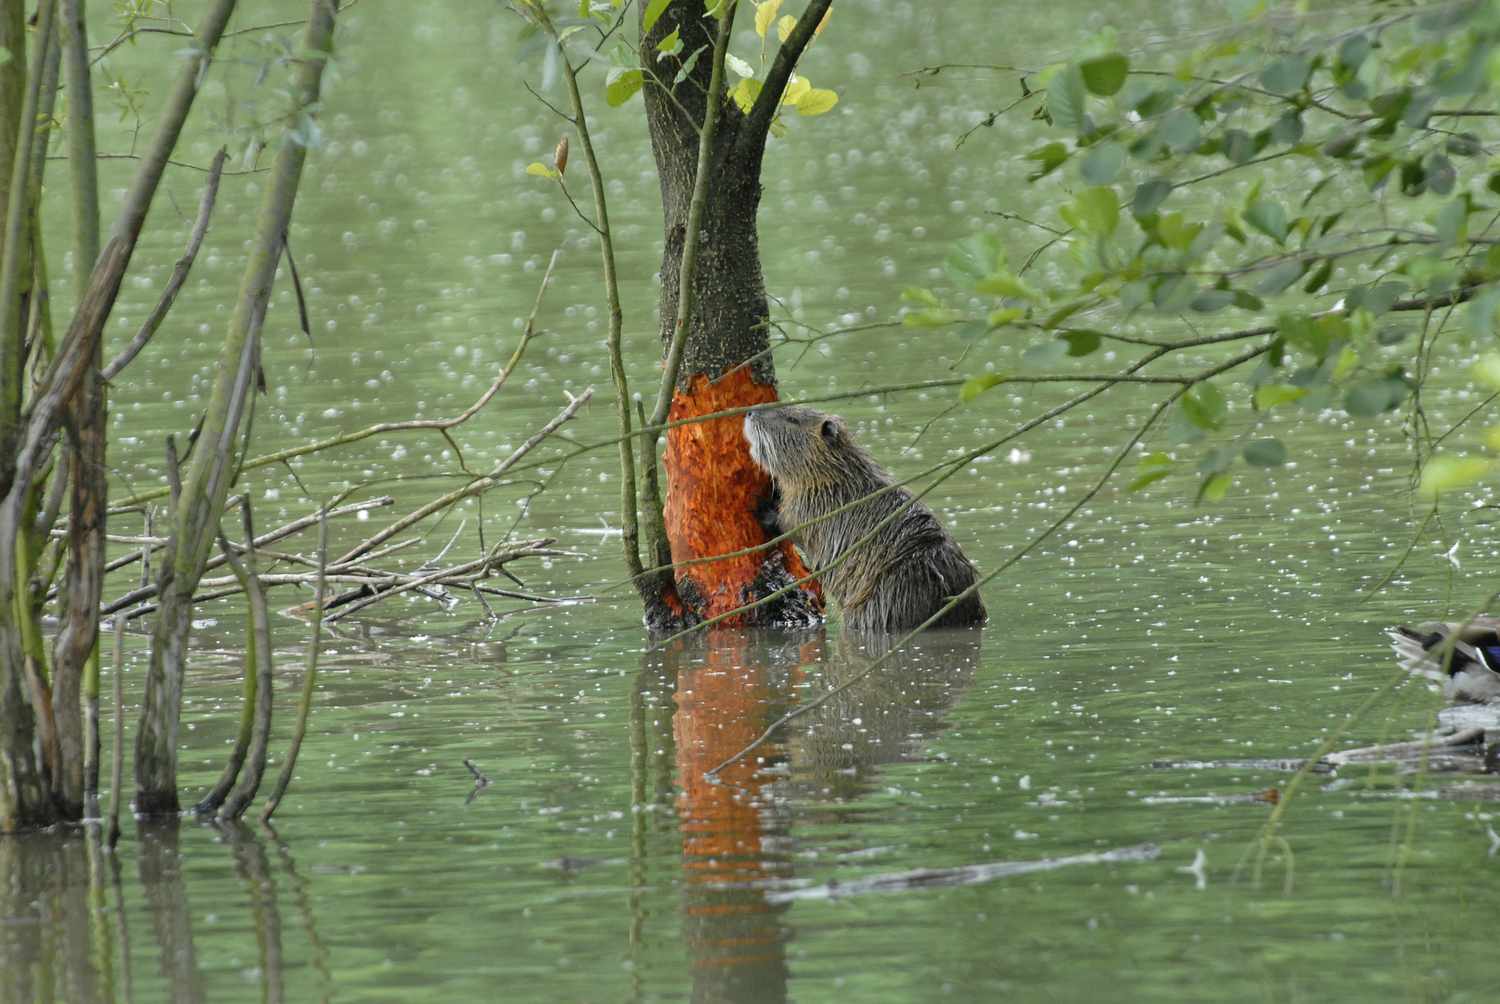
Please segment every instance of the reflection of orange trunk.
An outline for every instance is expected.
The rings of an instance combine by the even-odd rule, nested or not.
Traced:
[[[775,844],[786,836],[785,822],[764,763],[784,756],[784,745],[772,742],[724,769],[717,783],[705,779],[704,774],[751,743],[789,702],[791,665],[770,665],[763,649],[755,647],[745,635],[720,635],[708,649],[680,649],[674,722],[680,792],[678,807],[686,885],[684,896],[686,939],[694,961],[694,1000],[773,1001],[786,999],[785,933],[779,914],[765,899],[766,880],[791,878],[790,862]],[[703,659],[681,658],[689,652],[703,654]]]
[[[743,435],[743,419],[737,416],[676,427],[668,431],[665,459],[668,487],[664,510],[673,563],[732,552],[764,543],[768,538],[755,513],[770,492],[770,478],[753,463]],[[765,594],[763,569],[769,559],[783,562],[786,575],[801,579],[808,571],[788,542],[775,549],[682,569],[676,575],[679,595],[696,614],[705,618],[719,615]],[[674,421],[777,400],[775,386],[755,382],[749,367],[742,367],[713,382],[701,374],[692,376],[674,395],[669,418]],[[766,607],[726,621],[726,626],[765,622]],[[774,580],[772,589],[786,583]]]

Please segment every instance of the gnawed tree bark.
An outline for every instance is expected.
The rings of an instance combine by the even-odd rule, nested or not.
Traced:
[[[239,452],[240,426],[259,364],[260,332],[276,272],[285,249],[285,239],[307,150],[296,135],[309,135],[302,122],[316,111],[323,71],[331,50],[336,8],[333,0],[313,0],[295,68],[288,122],[265,192],[244,277],[223,346],[201,432],[183,483],[174,515],[174,532],[159,574],[159,611],[152,634],[151,653],[136,747],[136,812],[143,815],[177,814],[180,806],[176,780],[176,746],[194,594],[215,539]]]
[[[712,49],[717,19],[705,16],[702,0],[673,0],[640,43],[647,80],[643,92],[650,135],[660,179],[665,230],[660,307],[664,345],[670,346],[678,320],[682,265],[692,229],[689,224],[700,156],[700,131],[710,94],[718,104],[718,119],[703,159],[709,173],[697,229],[697,259],[689,280],[693,303],[668,417],[674,421],[777,400],[777,386],[769,350],[768,303],[760,262],[756,218],[761,194],[760,173],[767,135],[790,75],[832,0],[812,0],[780,50],[759,97],[747,114],[726,97],[722,83],[713,79],[713,60],[693,56]],[[756,514],[770,491],[769,479],[751,460],[738,417],[679,426],[667,431],[665,528],[674,564],[764,545],[768,537]],[[714,617],[785,587],[808,573],[789,543],[748,555],[677,569],[675,585],[683,603],[696,618]],[[822,607],[816,591],[805,586],[724,623],[802,625],[818,621]],[[674,31],[681,33],[679,55],[656,62],[657,43]],[[683,62],[695,60],[681,80],[674,82]]]

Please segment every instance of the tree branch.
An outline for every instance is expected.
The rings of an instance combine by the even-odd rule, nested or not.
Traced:
[[[787,85],[800,59],[813,37],[831,5],[832,0],[812,0],[793,30],[779,48],[765,82],[746,119],[739,141],[743,145],[763,143]]]

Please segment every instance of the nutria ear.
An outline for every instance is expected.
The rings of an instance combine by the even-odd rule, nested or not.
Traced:
[[[828,418],[823,421],[820,431],[822,438],[829,443],[834,443],[838,441],[840,429],[837,420],[832,418]]]

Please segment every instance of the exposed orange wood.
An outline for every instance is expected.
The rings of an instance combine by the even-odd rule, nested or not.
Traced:
[[[768,538],[755,513],[770,489],[770,478],[752,462],[743,433],[743,419],[737,416],[676,427],[668,431],[665,461],[668,486],[664,509],[673,563],[732,552],[764,543]],[[776,549],[678,570],[677,581],[680,598],[701,617],[714,617],[758,597],[753,586],[768,554],[779,554],[791,576],[800,578],[809,572],[789,543],[784,542]],[[679,388],[672,401],[670,420],[675,421],[777,400],[775,387],[755,382],[748,367],[733,371],[716,382],[699,373],[689,379],[686,392]],[[723,622],[726,627],[756,622],[755,611]]]

